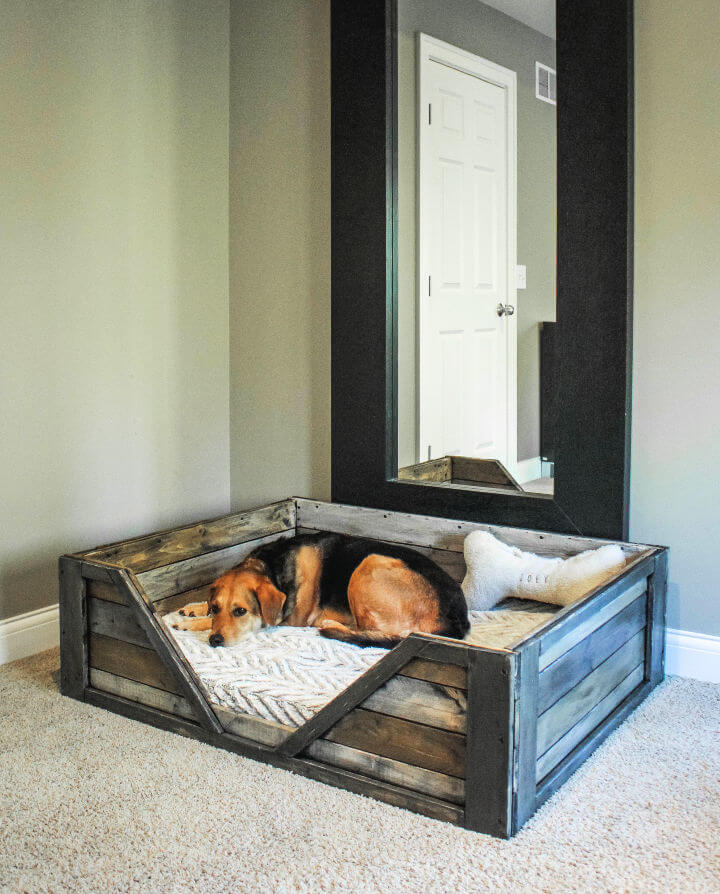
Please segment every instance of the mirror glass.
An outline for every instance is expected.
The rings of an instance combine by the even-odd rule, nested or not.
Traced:
[[[442,486],[553,494],[554,464],[553,340],[556,315],[556,76],[554,0],[398,0],[398,477]]]

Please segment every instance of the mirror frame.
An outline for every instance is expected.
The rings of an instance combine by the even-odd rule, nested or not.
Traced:
[[[331,200],[332,204],[332,501],[428,515],[626,540],[628,536],[631,402],[633,250],[633,0],[557,0],[558,115],[557,288],[558,401],[564,412],[556,442],[555,495],[510,494],[397,480],[397,0],[332,0]]]

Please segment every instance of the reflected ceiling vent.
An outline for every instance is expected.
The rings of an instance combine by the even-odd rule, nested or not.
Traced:
[[[536,62],[536,98],[553,105],[557,105],[556,96],[556,71],[546,66],[539,62]]]

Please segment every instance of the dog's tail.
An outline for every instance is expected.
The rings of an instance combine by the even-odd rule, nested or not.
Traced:
[[[321,627],[319,633],[325,637],[365,647],[392,648],[403,640],[405,636],[393,636],[376,629],[363,629],[357,630],[338,624],[331,627]]]

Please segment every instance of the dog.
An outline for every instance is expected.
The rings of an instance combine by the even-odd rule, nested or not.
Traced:
[[[281,539],[254,549],[237,567],[225,573],[211,585],[207,602],[190,603],[180,610],[176,629],[210,630],[209,644],[214,647],[233,644],[264,627],[281,625],[318,627],[322,636],[362,646],[391,647],[413,632],[463,639],[469,629],[467,602],[459,585],[432,560],[412,549],[343,535],[322,532]]]

